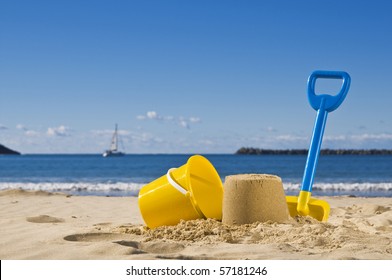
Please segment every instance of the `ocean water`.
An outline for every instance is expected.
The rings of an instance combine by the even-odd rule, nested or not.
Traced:
[[[139,191],[142,186],[165,174],[169,168],[178,167],[184,164],[191,155],[127,155],[123,157],[104,158],[100,155],[23,155],[21,156],[0,156],[0,190],[9,189],[41,190],[55,192],[63,192],[75,195],[130,196],[137,196]],[[344,156],[320,156],[312,193],[317,196],[332,195],[375,196],[392,197],[392,156],[371,156],[348,155]],[[297,195],[299,191],[307,156],[298,156],[272,155],[268,156],[234,155],[204,155],[214,165],[222,180],[228,175],[247,173],[265,173],[279,175],[282,179],[286,195]]]

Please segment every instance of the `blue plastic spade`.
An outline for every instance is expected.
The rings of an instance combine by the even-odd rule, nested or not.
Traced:
[[[327,202],[311,198],[311,193],[320,151],[323,136],[327,118],[329,112],[336,110],[344,100],[349,90],[351,78],[348,73],[340,71],[315,71],[310,76],[308,80],[308,100],[313,109],[317,110],[317,115],[314,127],[306,164],[300,193],[298,197],[287,196],[286,198],[291,216],[295,216],[299,215],[304,216],[309,215],[321,221],[326,221],[328,218],[330,208]],[[336,79],[342,79],[342,86],[340,92],[334,96],[325,94],[315,95],[315,86],[317,78]]]

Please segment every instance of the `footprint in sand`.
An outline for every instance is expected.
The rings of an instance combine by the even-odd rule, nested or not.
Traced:
[[[129,247],[129,251],[128,249],[125,254],[131,254],[129,255],[138,254],[142,254],[146,253],[146,252],[140,249],[140,245],[139,242],[131,241],[124,241],[126,240],[117,241],[115,240],[125,236],[123,234],[109,233],[87,233],[83,234],[79,234],[69,235],[64,237],[64,240],[74,242],[104,242],[115,243],[124,246]]]
[[[32,217],[28,217],[25,219],[29,222],[36,223],[61,223],[65,222],[65,220],[60,218],[53,217],[46,215],[40,215],[38,216]]]
[[[386,207],[374,204],[365,204],[358,206],[359,213],[360,212],[367,215],[372,215],[377,214],[377,215],[390,211],[391,209],[390,207]]]
[[[150,253],[167,254],[176,253],[181,251],[185,249],[185,246],[183,244],[168,242],[159,241],[153,242],[140,242],[129,240],[117,240],[125,237],[124,234],[108,233],[87,233],[83,234],[77,234],[65,236],[63,240],[74,242],[92,242],[109,241],[116,244],[127,247],[132,248],[129,254],[137,254]]]
[[[139,242],[133,241],[122,240],[120,241],[116,241],[112,242],[123,246],[128,247],[132,250],[127,252],[129,253],[127,254],[143,254],[147,253],[147,252],[141,249],[141,246]]]
[[[69,235],[64,237],[64,240],[68,241],[77,242],[90,242],[109,241],[115,239],[123,235],[119,234],[107,233],[86,233],[84,234],[77,234]]]
[[[112,224],[113,223],[107,222],[103,222],[101,223],[97,223],[92,226],[108,226]]]
[[[168,254],[175,253],[179,252],[185,249],[185,246],[181,244],[175,243],[158,241],[145,243],[132,241],[120,240],[122,241],[117,241],[113,242],[116,243],[120,245],[134,248],[144,253]]]
[[[156,242],[140,243],[140,248],[145,251],[151,253],[158,253],[160,254],[165,253],[163,254],[174,253],[179,252],[185,249],[185,247],[183,244],[167,242],[157,241]]]

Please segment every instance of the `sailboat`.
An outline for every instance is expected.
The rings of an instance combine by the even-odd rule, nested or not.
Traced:
[[[111,145],[109,150],[107,150],[103,153],[103,157],[124,156],[124,153],[118,150],[118,132],[117,123],[115,126],[115,130],[112,137]]]

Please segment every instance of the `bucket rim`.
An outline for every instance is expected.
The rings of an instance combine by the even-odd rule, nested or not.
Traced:
[[[197,210],[198,210],[202,213],[204,217],[209,218],[213,218],[221,220],[222,216],[223,189],[223,185],[220,177],[217,171],[211,162],[205,157],[201,155],[194,155],[189,158],[187,162],[186,177],[187,182],[191,196],[191,200]],[[210,172],[213,177],[210,177],[214,183],[210,185],[216,190],[211,194],[216,196],[211,199],[217,201],[218,201],[217,205],[212,205],[208,203],[208,208],[205,201],[205,196],[200,195],[200,193],[192,182],[193,181],[192,174],[192,166],[197,162],[201,162],[204,166],[209,168]],[[215,208],[212,211],[211,208]]]

